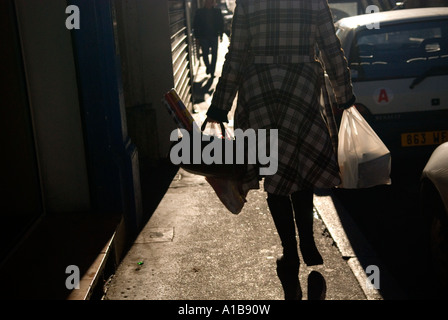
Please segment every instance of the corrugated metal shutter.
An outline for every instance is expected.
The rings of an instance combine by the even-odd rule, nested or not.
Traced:
[[[189,110],[191,109],[192,103],[191,85],[192,81],[189,48],[188,32],[185,5],[185,0],[169,0],[169,10],[171,38],[171,46],[173,61],[174,89],[176,89],[180,97]]]

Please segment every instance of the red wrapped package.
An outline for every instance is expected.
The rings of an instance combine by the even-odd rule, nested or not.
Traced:
[[[182,101],[178,95],[175,89],[172,89],[164,95],[163,101],[167,108],[169,113],[171,114],[179,127],[188,131],[192,132],[195,125],[194,119],[191,114],[187,109]]]

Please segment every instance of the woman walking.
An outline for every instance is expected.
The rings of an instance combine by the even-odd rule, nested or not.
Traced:
[[[331,188],[340,184],[340,178],[337,160],[337,130],[324,81],[324,66],[329,77],[338,107],[344,109],[353,105],[355,98],[353,93],[349,69],[340,42],[335,33],[332,16],[326,0],[237,0],[233,20],[231,40],[222,72],[207,115],[208,121],[227,122],[227,116],[238,93],[238,98],[235,113],[235,128],[245,129],[278,129],[278,169],[275,175],[264,176],[264,188],[267,193],[267,201],[283,247],[283,256],[277,260],[277,272],[285,291],[285,299],[301,299],[301,291],[298,278],[299,258],[296,236],[296,226],[300,241],[299,247],[304,261],[309,266],[324,263],[315,244],[313,234],[313,188]],[[259,189],[259,179],[257,167],[250,164],[241,189],[245,195],[249,189]],[[320,99],[322,94],[325,102],[322,109]]]

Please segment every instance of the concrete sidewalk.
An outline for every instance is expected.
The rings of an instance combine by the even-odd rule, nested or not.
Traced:
[[[114,300],[283,300],[283,291],[275,270],[275,260],[281,253],[281,245],[266,203],[266,195],[262,190],[249,192],[248,201],[240,214],[236,216],[227,211],[203,177],[192,175],[184,171],[180,170],[157,209],[118,268],[107,289],[105,299]],[[315,219],[315,236],[318,247],[324,259],[324,265],[309,268],[302,262],[299,276],[305,300],[307,292],[307,276],[313,270],[319,271],[325,278],[327,286],[326,300],[366,300],[367,297],[346,259],[344,259],[329,231],[317,212]]]
[[[226,209],[203,177],[190,174],[181,169],[173,180],[166,194],[107,285],[104,299],[111,300],[283,300],[283,291],[276,273],[276,259],[281,253],[281,244],[266,203],[266,194],[262,189],[250,192],[245,206],[240,214],[235,216]],[[364,269],[350,243],[356,240],[357,246],[356,251],[374,263],[379,263],[374,254],[346,215],[343,226],[330,194],[315,194],[315,236],[317,245],[324,259],[324,265],[309,268],[302,262],[299,274],[304,299],[307,299],[307,278],[312,269],[320,272],[325,277],[327,288],[326,300],[373,300],[382,299],[378,291],[367,287]],[[205,67],[201,65],[195,83],[213,82],[200,103],[195,104],[195,119],[201,123],[205,118],[205,113],[210,103],[212,92],[218,81],[228,44],[226,36],[220,46],[216,78],[211,79],[205,75]],[[346,236],[347,227],[355,238]]]

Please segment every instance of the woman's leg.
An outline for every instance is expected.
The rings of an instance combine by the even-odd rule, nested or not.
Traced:
[[[302,292],[298,277],[299,268],[300,262],[297,248],[296,233],[291,202],[289,196],[279,196],[271,194],[268,194],[267,202],[283,247],[283,256],[279,259],[277,259],[277,274],[282,284],[286,301],[287,300],[300,300],[302,297]]]
[[[323,260],[315,244],[313,232],[313,189],[294,192],[291,196],[291,198],[294,210],[294,214],[298,232],[301,254],[307,266],[323,264]]]
[[[297,248],[296,231],[294,221],[294,217],[290,199],[289,196],[281,196],[270,194],[268,193],[267,201],[271,214],[282,244],[283,250],[283,257],[289,261],[294,261],[298,260],[298,252]]]
[[[218,55],[218,49],[219,41],[217,36],[216,38],[212,39],[210,39],[211,57],[210,68],[210,73],[212,77],[213,77],[215,73]]]
[[[200,44],[202,52],[202,56],[204,63],[206,67],[206,73],[209,73],[210,67],[210,60],[209,56],[210,48],[210,42],[207,37],[200,39]]]

